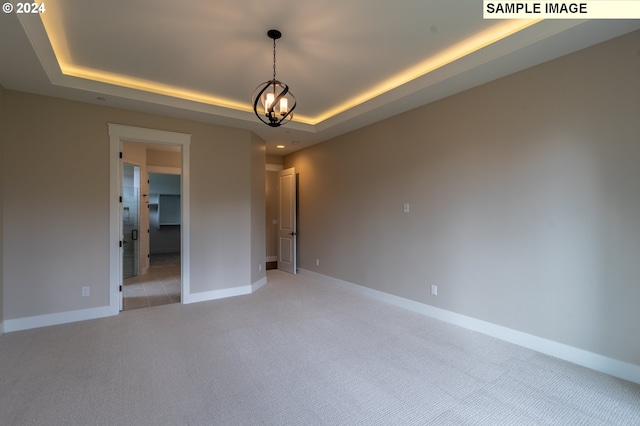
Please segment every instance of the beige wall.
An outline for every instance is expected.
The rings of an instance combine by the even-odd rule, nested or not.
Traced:
[[[268,164],[283,165],[283,162],[284,160],[282,156],[268,155],[267,154],[265,162]]]
[[[266,206],[266,216],[265,221],[266,233],[266,256],[269,258],[277,257],[278,253],[278,226],[277,222],[279,215],[279,188],[278,171],[265,171],[265,178]]]
[[[3,265],[4,239],[3,228],[4,230],[3,210],[4,212],[3,204],[4,196],[3,191],[4,173],[3,154],[4,128],[3,124],[4,120],[4,90],[2,86],[0,86],[0,334],[4,333],[4,300],[3,296],[4,292],[4,269]]]
[[[265,217],[265,163],[266,148],[264,142],[257,136],[253,134],[251,142],[251,189],[252,205],[258,205],[263,207],[260,209],[252,209],[251,226],[251,238],[252,242],[251,263],[251,280],[254,284],[266,276],[266,269],[265,258],[266,254]]]
[[[247,131],[206,124],[10,91],[4,91],[4,158],[12,158],[11,162],[3,162],[4,204],[4,320],[65,312],[109,305],[109,140],[107,122],[191,134],[190,193],[191,231],[190,240],[192,293],[251,285],[251,257],[254,250],[251,233],[253,208],[264,212],[264,205],[251,192],[250,178],[255,170],[251,154],[252,145],[260,143]],[[81,297],[81,286],[91,285],[91,297]],[[32,121],[38,116],[37,126]],[[259,248],[264,253],[264,242]]]
[[[266,155],[267,170],[265,173],[265,190],[266,196],[265,200],[266,208],[265,224],[266,246],[266,253],[267,259],[272,258],[277,258],[278,252],[278,224],[273,222],[278,220],[279,214],[279,188],[278,171],[273,171],[271,166],[279,166],[279,169],[282,169],[283,161],[283,157],[280,156]]]
[[[507,77],[361,129],[285,157],[285,167],[295,166],[299,175],[299,261],[302,268],[624,361],[640,366],[640,263],[637,258],[640,251],[640,77],[640,32],[634,33]],[[439,296],[429,295],[430,284],[439,285]],[[403,213],[403,203],[410,203],[410,213]]]
[[[150,165],[170,167],[181,168],[181,153],[177,152],[165,151],[161,150],[147,149],[147,164]]]

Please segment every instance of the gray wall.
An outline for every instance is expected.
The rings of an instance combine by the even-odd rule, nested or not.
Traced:
[[[149,173],[149,194],[163,194],[180,195],[181,191],[181,175],[157,173]]]
[[[179,253],[181,242],[181,228],[179,225],[163,226],[159,226],[160,222],[159,207],[164,212],[163,203],[158,203],[165,197],[160,197],[160,194],[167,195],[174,195],[179,196],[181,192],[181,176],[167,174],[149,173],[149,200],[154,202],[149,204],[148,217],[149,215],[149,250],[151,254],[162,253]],[[176,197],[175,205],[179,210],[179,197]]]
[[[295,166],[299,175],[299,261],[302,268],[624,361],[640,366],[640,260],[640,117],[640,32],[635,32],[380,122],[285,157],[285,167]],[[430,295],[429,284],[439,285],[439,296]],[[410,203],[410,213],[402,213],[405,202]]]
[[[251,174],[264,171],[264,163],[258,166],[251,155],[254,145],[261,143],[251,132],[183,120],[11,91],[4,91],[3,158],[13,159],[2,163],[4,208],[3,215],[4,320],[109,306],[109,140],[107,122],[191,134],[190,192],[191,232],[190,238],[191,268],[191,292],[196,293],[252,284],[252,256],[259,250],[264,258],[264,245],[251,235],[253,210],[264,212],[265,206],[251,193]],[[91,285],[91,297],[81,297],[81,286]],[[37,126],[33,126],[33,117],[39,117]]]

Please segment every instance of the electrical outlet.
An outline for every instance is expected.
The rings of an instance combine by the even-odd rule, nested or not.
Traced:
[[[316,266],[319,266],[320,264],[319,258],[317,258],[316,261]]]
[[[405,213],[409,213],[410,211],[410,204],[408,203],[404,203],[403,208],[403,212]]]
[[[262,271],[262,264],[259,264],[259,271]]]
[[[437,296],[438,292],[438,287],[439,286],[431,284],[431,294],[435,296]]]
[[[83,287],[82,288],[82,297],[86,297],[90,296],[90,288],[89,286],[85,286]]]

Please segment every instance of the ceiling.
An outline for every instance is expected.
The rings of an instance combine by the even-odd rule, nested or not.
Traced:
[[[114,0],[99,2],[60,0],[46,4],[44,14],[0,14],[0,86],[10,89],[254,130],[267,144],[267,154],[282,155],[484,83],[640,28],[640,20],[548,20],[542,21],[482,20],[482,1],[422,0],[280,1],[236,0],[231,2],[156,0]],[[274,27],[284,34],[277,42],[277,79],[287,83],[298,100],[294,121],[277,129],[261,123],[251,109],[251,94],[258,84],[273,78],[273,43],[265,33]]]

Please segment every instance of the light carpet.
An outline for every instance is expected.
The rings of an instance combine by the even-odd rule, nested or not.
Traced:
[[[114,317],[0,335],[0,423],[4,425],[530,425],[640,425],[640,386],[374,300],[306,277],[269,270],[269,283],[252,295],[189,305],[174,304],[124,312]]]

